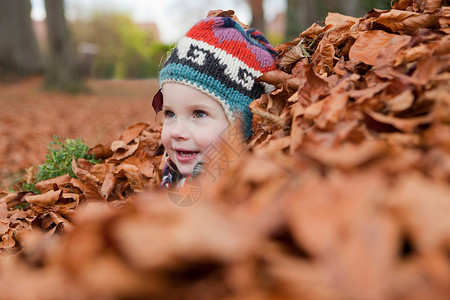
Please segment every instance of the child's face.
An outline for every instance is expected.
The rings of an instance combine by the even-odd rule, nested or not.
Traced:
[[[193,173],[193,169],[197,162],[205,161],[204,152],[209,146],[217,141],[221,133],[229,126],[229,122],[222,107],[217,101],[203,93],[195,89],[182,84],[172,83],[165,83],[162,88],[163,98],[163,108],[164,120],[161,139],[164,146],[171,160],[182,174],[186,176]]]

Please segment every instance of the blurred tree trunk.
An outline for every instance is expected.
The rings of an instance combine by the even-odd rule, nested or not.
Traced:
[[[389,9],[390,5],[390,0],[307,0],[287,0],[287,9],[286,14],[287,18],[286,25],[285,39],[289,41],[297,37],[304,30],[316,22],[320,23],[324,22],[328,12],[333,12],[340,13],[357,17],[361,17],[372,8]]]
[[[362,1],[358,0],[339,0],[340,5],[340,12],[346,15],[348,15],[356,17],[362,17],[363,12],[362,5]]]
[[[78,68],[77,60],[70,33],[66,21],[64,11],[64,0],[45,0],[45,6],[47,15],[46,22],[48,34],[49,51],[48,64],[46,67],[46,87],[50,89],[55,89],[67,92],[78,92],[85,89],[81,76],[81,73]]]
[[[287,0],[286,19],[286,28],[285,39],[289,41],[298,37],[301,32],[307,28],[316,21],[319,19],[317,17],[318,13],[318,6],[316,2],[321,2],[318,0],[317,1],[311,0]]]
[[[252,20],[250,26],[250,27],[254,28],[263,33],[265,32],[265,21],[264,17],[263,0],[248,0],[252,13]]]
[[[30,15],[31,9],[31,5],[30,0],[0,0],[0,79],[5,79],[5,76],[20,76],[29,75],[41,71],[41,59],[38,46],[32,24]]]

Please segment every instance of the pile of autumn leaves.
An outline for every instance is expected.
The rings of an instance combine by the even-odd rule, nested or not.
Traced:
[[[72,163],[77,179],[64,176],[38,183],[36,187],[43,194],[37,195],[27,192],[0,194],[0,248],[5,254],[0,260],[0,299],[384,299],[447,299],[450,292],[450,47],[450,8],[447,1],[399,0],[390,11],[373,10],[361,19],[330,13],[323,26],[314,24],[293,41],[280,46],[280,69],[262,76],[261,80],[274,85],[276,89],[251,104],[254,115],[254,134],[246,151],[234,151],[232,142],[222,146],[221,156],[229,159],[220,176],[202,176],[196,190],[201,192],[200,200],[188,208],[179,207],[167,193],[158,189],[161,176],[160,128],[151,128],[145,123],[134,124],[110,145],[99,145],[90,150],[103,162],[94,166],[82,160]]]

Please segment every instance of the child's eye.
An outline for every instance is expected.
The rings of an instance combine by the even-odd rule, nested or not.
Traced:
[[[172,111],[168,110],[167,110],[163,112],[165,113],[164,114],[165,118],[174,118],[175,116],[175,115]]]
[[[196,110],[195,112],[194,110],[194,117],[197,118],[203,118],[209,115],[204,111],[200,110]]]

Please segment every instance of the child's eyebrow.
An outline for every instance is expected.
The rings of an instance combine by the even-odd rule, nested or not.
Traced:
[[[187,106],[188,109],[211,109],[214,107],[207,104],[192,104]]]

